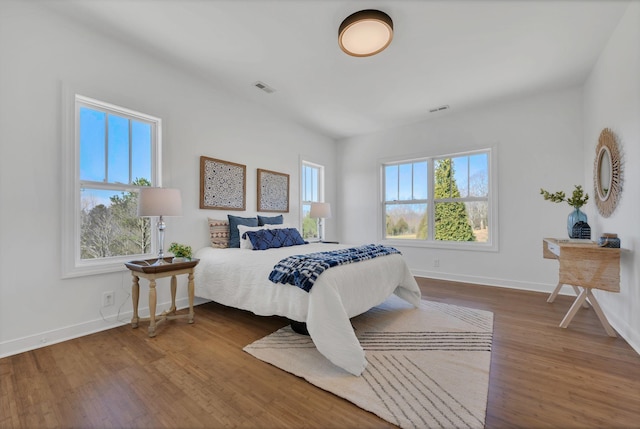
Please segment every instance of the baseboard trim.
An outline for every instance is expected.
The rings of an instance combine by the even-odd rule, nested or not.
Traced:
[[[611,312],[607,312],[606,306],[601,304],[605,313],[610,324],[617,332],[620,336],[624,338],[631,347],[640,355],[640,332],[634,330],[625,322],[619,318],[617,313]]]
[[[55,344],[121,326],[130,323],[134,311],[130,310],[125,312],[120,312],[116,315],[112,315],[78,324],[47,331],[41,332],[37,334],[11,340],[0,342],[0,358],[6,357]],[[176,299],[176,308],[181,309],[188,308],[188,298]],[[139,308],[139,314],[142,316],[149,316],[149,308]],[[207,300],[196,298],[193,305],[198,305],[207,302]],[[170,301],[163,303],[158,303],[157,308],[170,307]]]
[[[556,284],[537,283],[488,277],[482,277],[459,274],[445,273],[432,271],[416,270],[410,270],[414,276],[440,280],[453,281],[481,285],[501,287],[513,289],[524,290],[545,293],[550,293],[555,289]],[[573,289],[564,285],[560,293],[569,295],[574,294]]]

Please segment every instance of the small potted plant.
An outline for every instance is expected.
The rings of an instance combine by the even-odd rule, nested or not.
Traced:
[[[579,209],[588,202],[589,197],[587,193],[585,193],[580,185],[576,185],[571,197],[567,197],[563,191],[552,193],[540,188],[540,193],[544,199],[555,203],[566,202],[574,209],[568,216],[567,223],[568,233],[571,238],[577,238],[573,236],[573,226],[579,222],[584,222],[586,225],[587,219],[586,214]]]
[[[168,251],[174,254],[173,263],[184,262],[191,260],[192,256],[192,250],[191,246],[181,244],[174,242],[169,245]]]

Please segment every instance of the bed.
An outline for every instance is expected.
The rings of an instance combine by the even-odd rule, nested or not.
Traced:
[[[349,319],[385,301],[391,294],[395,294],[415,306],[419,305],[421,293],[401,254],[392,254],[328,269],[321,274],[309,293],[294,285],[274,283],[269,280],[269,276],[275,265],[287,256],[347,248],[352,246],[323,243],[309,244],[263,250],[253,250],[238,248],[221,249],[210,247],[199,249],[194,256],[200,259],[194,274],[196,296],[214,301],[224,305],[250,311],[261,316],[279,315],[298,322],[305,322],[310,336],[319,351],[334,364],[355,375],[360,375],[366,367],[365,354],[356,337]]]

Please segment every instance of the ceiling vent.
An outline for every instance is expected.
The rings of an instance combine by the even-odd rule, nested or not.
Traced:
[[[258,81],[254,83],[254,85],[255,87],[265,92],[270,94],[275,92],[275,89],[264,83],[259,81]]]
[[[429,113],[433,113],[445,111],[450,109],[450,106],[448,105],[443,105],[429,110]]]

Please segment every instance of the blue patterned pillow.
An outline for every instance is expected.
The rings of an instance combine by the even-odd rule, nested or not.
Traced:
[[[282,228],[280,229],[265,229],[257,231],[247,231],[246,234],[251,242],[254,250],[264,250],[272,248],[288,247],[298,245],[309,244],[303,240],[296,228]]]
[[[270,217],[258,215],[257,217],[258,219],[258,226],[271,225],[276,225],[283,224],[283,215],[281,215]]]
[[[238,225],[244,225],[254,227],[258,226],[258,220],[256,217],[250,218],[246,218],[230,215],[228,215],[229,225],[229,248],[240,248],[240,238],[238,229]]]

